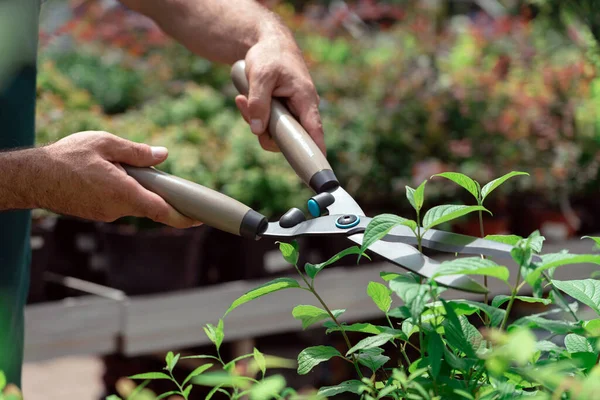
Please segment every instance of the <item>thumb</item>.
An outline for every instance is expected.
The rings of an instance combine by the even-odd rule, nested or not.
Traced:
[[[108,150],[108,154],[111,159],[109,161],[122,163],[138,167],[145,167],[154,166],[164,161],[168,155],[168,151],[166,147],[154,146],[150,146],[145,144],[132,142],[124,139],[119,138]]]

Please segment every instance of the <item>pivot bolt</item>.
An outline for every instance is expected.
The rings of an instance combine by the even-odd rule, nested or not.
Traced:
[[[336,227],[340,228],[341,229],[348,229],[354,227],[359,224],[360,220],[359,216],[348,214],[350,215],[344,215],[339,217],[336,221]]]

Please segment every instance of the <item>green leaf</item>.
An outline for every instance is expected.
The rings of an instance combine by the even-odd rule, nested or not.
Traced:
[[[580,239],[590,239],[594,241],[596,245],[596,248],[600,248],[600,237],[584,236]]]
[[[161,395],[157,396],[155,400],[161,400],[166,398],[170,396],[176,395],[180,395],[180,392],[178,391],[171,391],[163,393]],[[133,399],[135,399],[135,397],[130,397]]]
[[[427,302],[431,299],[431,294],[428,285],[423,285],[416,281],[414,277],[407,275],[400,275],[389,282],[389,288],[397,294],[404,302],[409,309],[412,317],[418,319],[419,316],[423,311]]]
[[[364,253],[371,245],[387,235],[394,227],[401,225],[409,226],[414,231],[416,228],[416,222],[391,214],[381,214],[374,217],[369,223],[364,233],[363,242],[361,248],[361,253]]]
[[[6,377],[3,371],[0,371],[0,393],[6,386],[7,382]]]
[[[400,274],[392,272],[385,272],[385,271],[380,273],[380,277],[385,281],[388,282],[400,276],[404,276]]]
[[[236,308],[250,301],[268,294],[281,290],[291,288],[300,288],[299,284],[296,280],[289,278],[277,278],[256,288],[251,290],[233,302],[225,314],[225,316],[230,312]]]
[[[564,349],[558,346],[554,343],[547,340],[543,340],[541,341],[537,341],[535,346],[535,350],[537,351],[554,353],[558,352],[562,352]]]
[[[442,205],[431,208],[425,215],[423,219],[423,224],[425,231],[435,226],[458,218],[473,212],[481,210],[481,211],[490,212],[482,206],[447,205]]]
[[[111,395],[105,398],[105,400],[122,400],[121,397],[118,396],[113,394],[114,395]],[[2,398],[1,396],[0,399]],[[175,393],[177,393],[176,391]],[[159,398],[158,400],[160,400]]]
[[[524,239],[520,236],[516,235],[488,235],[484,237],[486,240],[490,240],[509,245],[514,246],[521,240]]]
[[[350,349],[348,351],[345,355],[349,355],[359,350],[363,350],[381,346],[390,341],[394,338],[394,335],[389,333],[382,333],[377,335],[368,337],[361,340],[355,345]]]
[[[181,386],[185,386],[191,379],[199,375],[200,375],[213,366],[214,365],[209,363],[200,366],[196,368],[186,377]]]
[[[583,326],[588,335],[588,336],[595,337],[600,337],[600,319],[593,319],[595,320],[584,321]]]
[[[374,373],[386,363],[391,359],[383,354],[383,349],[379,348],[372,348],[370,349],[362,350],[358,355],[358,362],[370,369]]]
[[[475,337],[469,338],[466,333],[467,329],[464,321],[467,319],[463,316],[457,316],[450,304],[442,300],[446,313],[446,319],[444,320],[443,325],[445,332],[445,337],[449,345],[459,351],[464,353],[469,358],[475,358],[476,356],[475,350],[471,340]],[[468,335],[474,335],[472,331],[468,330]],[[464,320],[458,319],[462,317]]]
[[[415,201],[415,189],[407,185],[406,187],[405,185],[406,192],[406,196],[413,209],[417,210],[417,205]]]
[[[357,332],[371,334],[376,335],[382,333],[386,333],[397,334],[401,331],[399,331],[386,326],[379,326],[368,323],[356,323],[351,325],[343,325],[344,330],[347,332]],[[342,330],[333,322],[328,320],[324,325],[327,329],[326,333],[336,332]]]
[[[451,172],[447,172],[438,174],[431,176],[438,176],[443,177],[450,180],[466,189],[468,191],[474,196],[477,201],[479,200],[479,192],[478,187],[475,181],[469,177],[461,173]]]
[[[427,180],[424,180],[419,186],[416,190],[406,185],[406,192],[407,198],[415,210],[419,212],[423,206],[424,202],[424,191]]]
[[[526,278],[527,283],[531,285],[537,281],[541,275],[542,272],[549,269],[568,265],[589,263],[600,264],[600,255],[585,255],[565,253],[549,253],[541,256],[542,260],[540,264],[532,271],[529,274]]]
[[[152,380],[159,379],[164,379],[171,380],[171,377],[161,372],[150,372],[146,373],[138,374],[131,376],[128,377],[131,379],[136,379],[143,380],[148,379]]]
[[[369,282],[367,289],[367,293],[372,299],[377,306],[382,312],[387,313],[390,308],[392,300],[390,295],[391,291],[388,287],[380,283],[376,282]]]
[[[467,305],[476,309],[482,311],[488,315],[490,319],[491,326],[495,327],[499,326],[504,318],[506,311],[486,304],[467,300],[455,300],[447,302],[454,308],[455,305]],[[458,314],[458,309],[454,311]]]
[[[478,257],[467,257],[465,258],[459,258],[448,261],[442,262],[432,277],[434,279],[439,276],[456,275],[480,275],[494,277],[508,283],[510,273],[507,267],[500,266],[491,260]]]
[[[350,392],[348,393],[360,394],[362,389],[365,385],[361,381],[355,380],[349,380],[333,386],[327,386],[319,388],[318,394],[327,398],[343,393]]]
[[[333,357],[337,356],[341,356],[340,352],[333,347],[329,346],[323,346],[319,346],[309,347],[301,351],[298,357],[298,374],[303,375],[308,373],[317,365],[323,362],[327,361]]]
[[[301,320],[302,324],[302,328],[305,329],[314,324],[325,319],[330,318],[329,314],[324,310],[320,308],[310,305],[298,305],[293,309],[292,314],[295,319]],[[332,313],[336,318],[346,310],[340,309],[342,310],[333,310]]]
[[[217,385],[210,391],[205,399],[206,400],[210,400],[217,392],[218,391],[223,391],[223,389],[221,389],[221,385]],[[228,395],[228,392],[225,392],[226,395]]]
[[[537,315],[530,315],[519,319],[510,325],[513,326],[524,326],[530,328],[538,328],[550,331],[555,334],[583,333],[584,329],[578,324],[566,321],[558,320],[550,320]]]
[[[481,199],[482,201],[494,190],[506,181],[512,177],[520,175],[529,175],[528,173],[522,172],[514,171],[509,173],[490,182],[483,187],[481,191]]]
[[[435,332],[433,332],[428,335],[428,343],[427,348],[428,356],[430,364],[432,377],[435,379],[439,374],[441,367],[443,358],[444,350],[444,344],[440,336]]]
[[[308,276],[313,280],[319,272],[324,268],[328,266],[349,255],[356,254],[360,255],[363,251],[357,246],[353,246],[342,251],[333,256],[328,260],[324,262],[319,264],[305,263],[305,271]],[[370,259],[366,254],[365,257]]]
[[[565,336],[564,341],[565,346],[570,353],[583,352],[594,352],[593,348],[586,337],[575,334],[569,334]]]
[[[294,240],[291,244],[287,243],[279,242],[275,242],[279,244],[279,249],[285,260],[289,263],[293,265],[297,264],[299,258],[298,243]]]
[[[271,399],[278,396],[279,393],[285,388],[286,384],[285,379],[280,375],[274,375],[268,377],[261,381],[256,384],[251,388],[249,396],[251,400],[266,400]]]
[[[205,333],[211,342],[216,346],[217,350],[219,349],[222,343],[224,338],[223,321],[221,318],[216,328],[213,324],[207,324],[204,328]]]
[[[586,305],[600,315],[600,281],[591,279],[587,279],[585,280],[578,280],[564,281],[552,280],[552,284],[557,288],[575,299]]]
[[[174,353],[171,351],[169,351],[165,357],[165,361],[167,370],[171,371],[173,367],[171,365],[174,357]]]
[[[183,395],[186,400],[188,398],[190,393],[192,389],[192,385],[190,384],[185,389],[184,388]]]
[[[266,361],[264,356],[258,349],[254,348],[253,355],[256,362],[262,374],[264,375],[266,371]]]
[[[250,382],[249,378],[241,376],[237,376],[225,371],[218,371],[205,373],[192,378],[192,384],[213,387],[217,386],[222,387],[235,387],[244,388],[249,386]]]
[[[532,303],[541,303],[546,305],[552,304],[552,300],[545,298],[538,298],[526,296],[515,296],[516,299],[523,302]],[[497,295],[492,301],[492,307],[499,307],[510,300],[511,296],[505,295]]]

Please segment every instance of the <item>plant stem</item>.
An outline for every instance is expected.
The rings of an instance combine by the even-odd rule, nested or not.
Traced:
[[[338,326],[343,337],[349,350],[353,347],[352,346],[346,333],[342,325],[338,321],[329,308],[322,299],[316,291],[313,285],[310,284],[305,277],[300,271],[297,265],[294,265],[297,271],[309,289],[317,299],[334,322]],[[361,372],[356,359],[356,355],[353,355],[353,363],[358,374],[361,379],[363,378],[362,372]]]
[[[184,393],[184,391],[182,387],[174,377],[172,373],[172,371],[169,371],[170,376],[172,380],[177,386],[181,395],[183,396],[185,400],[187,400],[187,396]]]
[[[479,217],[480,237],[484,238],[485,234],[484,233],[483,219],[482,210],[479,210],[478,213]],[[484,313],[484,323],[487,327],[490,323],[490,319],[486,313]],[[488,285],[488,280],[486,275],[484,275],[483,280],[484,286],[487,291]],[[489,300],[488,296],[488,292],[486,291],[484,295],[484,304],[488,305]],[[484,255],[480,255],[482,259],[485,259]],[[482,202],[478,201],[480,206],[482,206]]]
[[[407,368],[409,367],[411,363],[409,358],[405,350],[406,343],[410,343],[409,342],[405,342],[401,347],[401,353],[403,356],[407,364]]]
[[[509,317],[513,304],[519,289],[520,289],[519,283],[521,276],[521,270],[522,266],[519,266],[517,276],[516,283],[514,287],[513,288],[509,302],[506,309],[506,312],[500,327],[500,331],[504,329]]]
[[[421,228],[420,213],[421,212],[417,211],[417,237],[418,249],[422,254],[422,243]]]

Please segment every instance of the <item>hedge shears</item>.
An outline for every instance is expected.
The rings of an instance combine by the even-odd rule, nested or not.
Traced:
[[[358,245],[362,245],[364,232],[372,218],[368,217],[353,198],[340,184],[326,158],[309,135],[279,99],[273,98],[271,105],[269,132],[288,162],[301,180],[316,193],[307,203],[311,218],[307,219],[304,213],[298,208],[292,208],[277,221],[269,222],[265,216],[236,200],[221,193],[198,184],[155,169],[124,166],[125,170],[145,188],[156,193],[182,214],[217,229],[254,240],[265,238],[287,239],[311,235],[339,235]],[[424,255],[414,247],[418,243],[411,229],[405,226],[399,226],[394,228],[382,239],[370,245],[368,249],[390,262],[425,278],[432,278],[440,263]],[[512,246],[489,240],[433,229],[429,229],[422,238],[422,246],[438,251],[509,258]],[[486,293],[487,289],[466,275],[436,276],[435,281],[443,286],[467,292]],[[243,94],[249,93],[244,61],[238,61],[232,66],[231,77],[237,90]]]

